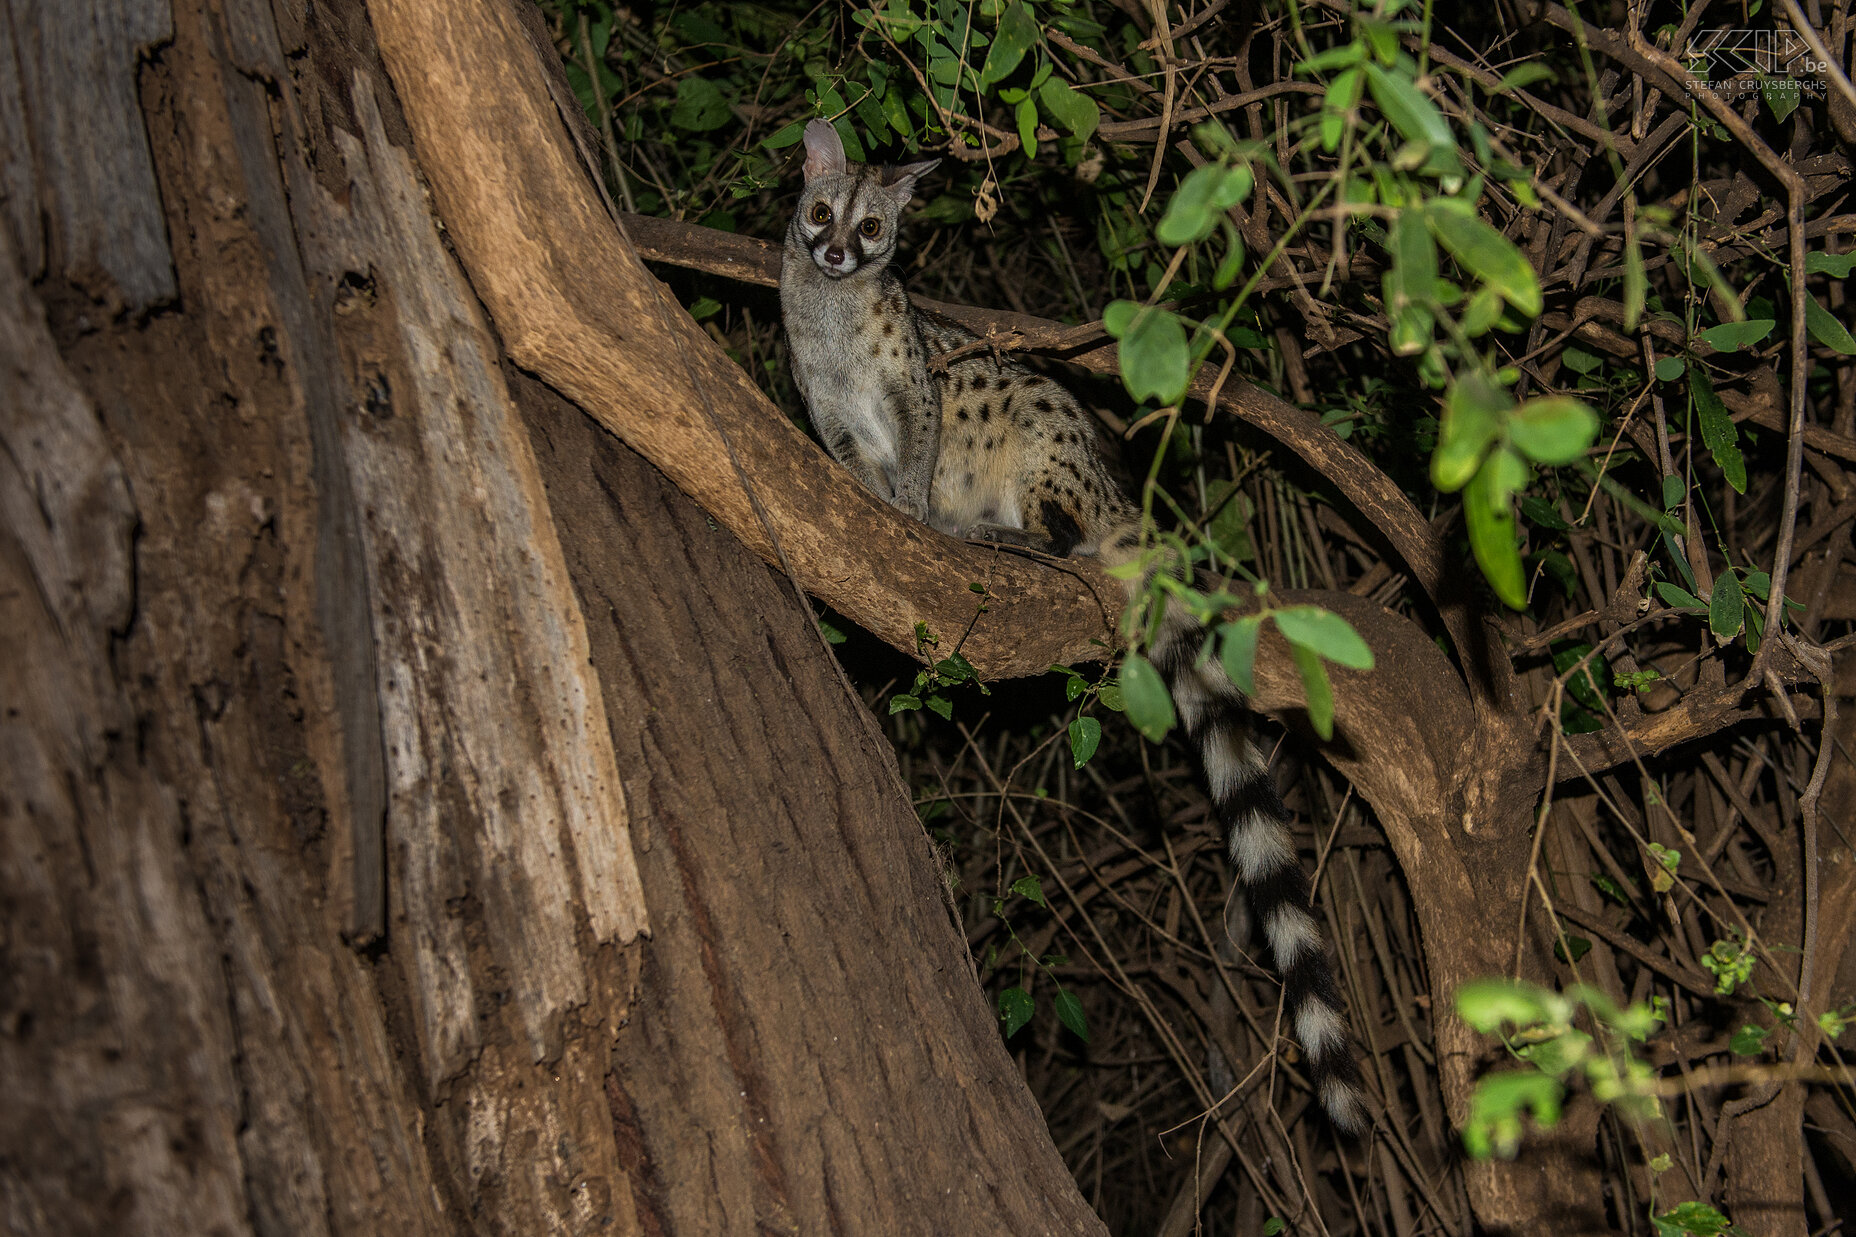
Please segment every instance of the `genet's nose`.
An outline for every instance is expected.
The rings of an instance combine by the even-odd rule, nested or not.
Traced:
[[[843,262],[845,255],[842,248],[832,247],[826,250],[825,256],[828,263],[832,265],[837,265]]]

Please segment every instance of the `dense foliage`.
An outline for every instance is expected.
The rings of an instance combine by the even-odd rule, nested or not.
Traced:
[[[1815,1228],[1856,1199],[1856,1120],[1835,1044],[1856,998],[1851,960],[1798,990],[1798,936],[1764,917],[1774,889],[1805,879],[1819,803],[1837,824],[1824,701],[1780,680],[1782,655],[1824,678],[1856,619],[1856,577],[1844,564],[1856,509],[1856,373],[1847,291],[1856,223],[1847,203],[1856,98],[1805,49],[1789,60],[1706,56],[1716,21],[1669,5],[1428,7],[1411,4],[896,0],[867,4],[702,3],[616,8],[602,0],[545,0],[573,87],[605,140],[609,186],[625,208],[778,240],[791,207],[800,129],[829,117],[854,159],[946,157],[909,220],[907,274],[918,293],[1089,325],[1119,341],[1119,386],[1075,377],[1124,441],[1156,543],[1224,577],[1228,588],[1200,594],[1161,574],[1153,585],[1214,621],[1237,593],[1314,587],[1369,597],[1436,629],[1436,615],[1334,480],[1212,406],[1245,381],[1285,397],[1362,451],[1444,535],[1469,604],[1503,640],[1553,735],[1590,733],[1672,707],[1700,685],[1770,689],[1777,724],[1723,731],[1677,759],[1640,762],[1549,794],[1535,855],[1566,994],[1497,985],[1469,994],[1463,1013],[1491,1034],[1506,1026],[1520,1069],[1494,1078],[1459,1131],[1437,1107],[1430,994],[1406,889],[1366,814],[1303,734],[1282,736],[1276,758],[1322,871],[1320,896],[1394,1131],[1375,1157],[1332,1147],[1288,1070],[1243,1078],[1224,1109],[1248,1187],[1211,1194],[1208,1227],[1247,1233],[1318,1207],[1329,1232],[1467,1230],[1458,1152],[1526,1154],[1522,1116],[1552,1122],[1570,1086],[1609,1102],[1600,1143],[1610,1217],[1631,1231],[1717,1231],[1725,1121],[1719,1089],[1682,1087],[1697,1072],[1754,1084],[1821,1065],[1802,1198]],[[1274,1038],[1272,984],[1230,946],[1221,849],[1186,760],[1162,746],[1172,706],[1137,650],[1106,677],[1070,671],[982,695],[947,633],[924,633],[925,672],[850,638],[846,656],[886,709],[1006,1026],[1083,1190],[1117,1232],[1192,1231],[1157,1223],[1209,1154],[1232,1154],[1200,1118]],[[1266,596],[1263,616],[1221,625],[1220,657],[1243,684],[1265,621],[1291,641],[1316,737],[1332,735],[1327,665],[1372,665],[1354,631],[1322,609]],[[800,419],[770,294],[676,275],[691,311]],[[1803,23],[1840,58],[1850,30],[1782,4],[1777,24]],[[1675,1129],[1642,1124],[1658,1100]]]

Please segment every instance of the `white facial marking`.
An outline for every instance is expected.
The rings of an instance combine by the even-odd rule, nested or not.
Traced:
[[[1307,912],[1297,907],[1285,905],[1277,907],[1264,926],[1277,970],[1288,970],[1304,952],[1320,950],[1320,938],[1317,924]]]
[[[1248,819],[1233,829],[1229,844],[1231,858],[1245,883],[1254,883],[1295,862],[1295,856],[1286,831],[1280,824],[1254,811]]]

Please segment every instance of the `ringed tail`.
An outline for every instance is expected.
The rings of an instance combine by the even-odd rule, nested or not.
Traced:
[[[1264,760],[1250,740],[1250,709],[1215,658],[1198,665],[1207,632],[1197,621],[1172,609],[1163,621],[1151,658],[1167,683],[1187,737],[1200,758],[1215,812],[1228,840],[1229,855],[1256,928],[1266,944],[1273,969],[1282,979],[1286,1020],[1305,1053],[1309,1078],[1330,1121],[1348,1136],[1362,1137],[1371,1125],[1361,1074],[1352,1050],[1345,1012],[1318,921],[1311,914],[1311,889],[1294,847],[1289,816]],[[1128,536],[1105,539],[1104,560],[1127,559]],[[1131,595],[1145,587],[1138,581],[1129,584]]]

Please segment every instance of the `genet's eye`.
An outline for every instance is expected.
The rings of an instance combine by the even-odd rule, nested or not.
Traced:
[[[824,201],[816,202],[810,214],[811,221],[816,224],[823,225],[829,223],[832,217],[831,208]]]
[[[859,229],[863,236],[873,239],[877,237],[881,230],[881,222],[875,217],[867,217],[862,222]]]

